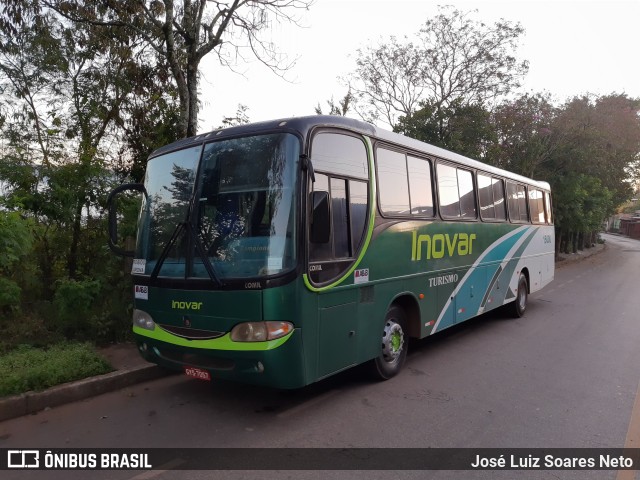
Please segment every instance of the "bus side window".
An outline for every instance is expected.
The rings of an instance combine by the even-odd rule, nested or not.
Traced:
[[[529,218],[527,209],[527,205],[526,188],[522,185],[517,185],[517,190],[519,209],[520,214],[519,219],[522,222],[528,222]]]
[[[552,211],[551,196],[549,192],[545,192],[545,204],[546,220],[547,224],[553,224]]]
[[[439,202],[441,215],[446,218],[455,218],[460,217],[459,202],[459,195],[456,170],[454,167],[444,164],[437,164]]]
[[[433,217],[435,213],[431,177],[431,162],[425,159],[409,156],[403,153],[382,148],[377,148],[376,153],[378,176],[380,207],[381,212],[386,215]]]
[[[506,214],[504,196],[504,188],[502,180],[495,177],[491,177],[478,172],[477,179],[481,218],[484,220],[489,220],[502,221],[506,220]]]
[[[492,178],[492,182],[493,198],[495,210],[495,219],[505,221],[506,219],[506,209],[504,189],[504,184],[502,180],[497,178]]]
[[[407,156],[407,164],[409,179],[410,202],[412,215],[416,215],[432,217],[435,215],[431,177],[431,161],[415,157]]]
[[[458,168],[442,163],[438,163],[437,167],[440,211],[443,218],[456,218],[473,219],[477,218],[475,195],[475,191],[473,181],[473,172]]]
[[[507,182],[507,189],[509,213],[510,221],[520,223],[525,223],[529,220],[527,208],[526,193],[525,186],[511,182]]]
[[[383,214],[394,215],[409,215],[411,209],[410,204],[406,158],[405,154],[383,148],[378,148],[376,154],[378,177],[380,205],[380,209]]]
[[[366,222],[367,204],[367,183],[339,178],[331,178],[326,175],[317,173],[316,181],[313,185],[313,191],[323,191],[329,194],[331,209],[331,237],[328,243],[311,243],[310,255],[310,261],[319,261],[344,258],[350,258],[356,251],[362,239]]]
[[[475,192],[473,182],[473,172],[457,168],[459,194],[460,198],[460,210],[462,218],[472,219],[477,218],[475,196]]]
[[[479,202],[480,206],[481,219],[495,219],[495,209],[493,197],[493,191],[491,178],[482,174],[478,174],[477,178]]]
[[[529,191],[529,206],[531,217],[532,223],[541,224],[545,224],[545,213],[544,209],[542,192],[538,189],[530,188]]]
[[[329,259],[332,257],[333,253],[331,238],[330,241],[325,243],[311,243],[310,254],[310,261],[319,261]],[[315,173],[315,182],[313,185],[313,191],[322,191],[330,193],[329,186],[329,180],[327,176],[323,174]]]

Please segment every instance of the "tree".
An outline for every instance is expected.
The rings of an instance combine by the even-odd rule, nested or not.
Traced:
[[[554,196],[554,219],[556,227],[556,252],[574,253],[585,246],[591,246],[594,240],[595,232],[599,231],[605,218],[609,215],[613,206],[613,195],[611,191],[604,187],[598,178],[583,174],[570,173],[553,180],[552,185]]]
[[[70,232],[66,261],[69,277],[75,278],[83,217],[89,215],[105,182],[105,162],[112,153],[110,142],[116,120],[120,115],[122,106],[132,90],[128,74],[136,65],[130,55],[120,49],[117,40],[92,27],[63,23],[53,15],[36,16],[20,25],[19,36],[3,35],[0,50],[0,86],[5,108],[11,112],[11,121],[5,124],[3,134],[8,141],[3,152],[2,178],[11,188],[8,197],[10,207],[26,208],[40,220],[54,223],[59,228]]]
[[[198,110],[198,69],[203,57],[215,51],[222,65],[231,66],[247,50],[261,62],[276,72],[284,72],[291,66],[277,50],[274,44],[262,38],[261,33],[269,28],[273,21],[296,21],[289,11],[299,9],[307,9],[313,0],[236,0],[225,2],[215,2],[207,0],[111,0],[107,2],[96,2],[92,0],[40,0],[46,5],[72,21],[106,27],[110,32],[121,28],[133,36],[140,36],[157,54],[159,59],[158,68],[169,72],[177,88],[180,106],[179,130],[182,136],[191,136],[197,134]]]
[[[444,108],[439,109],[435,106],[430,104],[421,104],[422,107],[409,117],[402,116],[394,127],[394,131],[476,159],[485,159],[488,148],[495,143],[495,131],[490,120],[490,113],[479,105],[462,105],[462,101],[457,101]]]
[[[520,174],[532,178],[551,174],[553,169],[552,159],[562,140],[561,132],[554,123],[558,110],[552,105],[548,95],[540,94],[526,94],[518,98],[501,103],[492,113],[491,118],[496,134],[496,143],[490,150],[487,157],[488,162],[494,165]]]
[[[28,222],[15,212],[0,211],[0,317],[5,317],[6,311],[19,308],[20,302],[21,289],[15,278],[19,276],[19,272],[25,269],[17,267],[31,251],[32,241],[32,236],[29,230]]]
[[[336,104],[333,97],[326,102],[329,107],[328,115],[346,116],[350,109],[352,105],[354,97],[350,90],[349,90],[342,99],[338,101],[338,104]],[[319,102],[315,109],[315,113],[318,115],[323,115],[322,108]]]
[[[229,117],[230,116],[225,116],[222,121],[222,125],[217,128],[224,128],[246,124],[250,122],[247,112],[249,108],[245,105],[241,104],[238,104],[235,116]]]
[[[519,23],[513,24],[504,20],[488,25],[472,19],[470,14],[448,7],[441,7],[438,15],[427,21],[412,41],[405,37],[401,42],[395,37],[379,41],[378,45],[365,47],[357,51],[356,70],[351,76],[356,81],[348,82],[357,100],[357,107],[362,117],[371,120],[380,118],[390,125],[395,125],[398,116],[410,117],[422,104],[431,106],[438,112],[451,106],[456,102],[460,105],[483,105],[507,94],[520,85],[520,80],[528,71],[528,62],[518,61],[514,55],[520,36],[525,32]],[[438,113],[438,117],[445,119],[443,114]]]
[[[633,192],[633,179],[637,177],[640,158],[640,99],[634,99],[622,94],[612,94],[595,98],[587,96],[576,97],[566,102],[554,119],[553,128],[557,130],[562,137],[562,145],[557,149],[554,161],[555,165],[555,174],[582,173],[600,179],[602,185],[613,193],[613,205],[619,205],[630,198]]]
[[[526,176],[549,181],[553,190],[557,251],[573,251],[593,243],[595,234],[601,227],[604,220],[625,200],[629,198],[637,171],[640,149],[640,102],[625,95],[613,94],[599,97],[581,96],[570,99],[561,106],[552,106],[548,95],[537,94],[524,96],[501,103],[494,111],[491,117],[499,141],[489,149],[488,162]]]

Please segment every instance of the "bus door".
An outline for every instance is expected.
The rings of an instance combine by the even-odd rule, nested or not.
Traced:
[[[313,282],[324,286],[318,295],[318,377],[322,377],[356,364],[357,352],[357,333],[359,289],[354,285],[348,285],[349,282],[339,282],[353,263],[360,238],[354,241],[354,235],[361,235],[364,229],[364,216],[366,212],[366,202],[360,215],[357,208],[367,197],[366,183],[347,180],[316,173],[316,181],[313,187],[312,201],[318,202],[325,201],[329,203],[328,228],[329,235],[324,239],[315,234],[310,235],[309,258],[309,277]],[[363,219],[358,221],[359,216]]]
[[[322,377],[356,364],[356,330],[358,316],[356,298],[357,290],[352,289],[329,292],[319,295],[318,356],[318,367],[317,376]]]
[[[315,172],[309,184],[308,192],[309,214],[309,255],[308,276],[314,288],[318,288],[318,330],[317,350],[318,354],[317,369],[319,378],[356,364],[358,352],[357,344],[358,308],[361,287],[351,278],[344,278],[357,258],[363,244],[371,202],[369,190],[369,167],[366,145],[361,137],[334,130],[318,132],[312,139],[311,162]]]

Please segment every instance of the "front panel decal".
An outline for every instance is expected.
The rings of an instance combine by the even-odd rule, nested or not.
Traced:
[[[369,269],[358,269],[354,271],[354,284],[360,284],[367,283],[369,280]]]
[[[134,288],[134,298],[137,299],[144,300],[148,300],[148,297],[149,287],[144,285],[135,285]]]

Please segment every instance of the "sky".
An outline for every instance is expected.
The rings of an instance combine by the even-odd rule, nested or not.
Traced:
[[[224,116],[234,116],[239,104],[248,106],[247,115],[251,121],[257,121],[314,114],[317,103],[327,112],[327,101],[333,97],[337,101],[347,93],[347,87],[338,77],[347,78],[354,69],[357,50],[393,35],[399,37],[415,34],[426,21],[437,13],[439,4],[452,5],[462,11],[478,10],[473,18],[492,23],[500,19],[521,23],[525,30],[517,54],[519,59],[529,61],[529,71],[524,80],[523,92],[549,92],[558,104],[571,97],[588,93],[602,96],[614,92],[640,98],[640,0],[614,1],[587,1],[567,0],[545,1],[522,0],[500,1],[450,1],[446,3],[428,0],[317,0],[308,11],[299,14],[299,26],[291,24],[273,25],[266,35],[295,65],[281,78],[256,60],[236,65],[235,71],[220,65],[216,55],[205,57],[201,64],[200,98],[202,102],[199,131],[204,132],[220,127]]]

